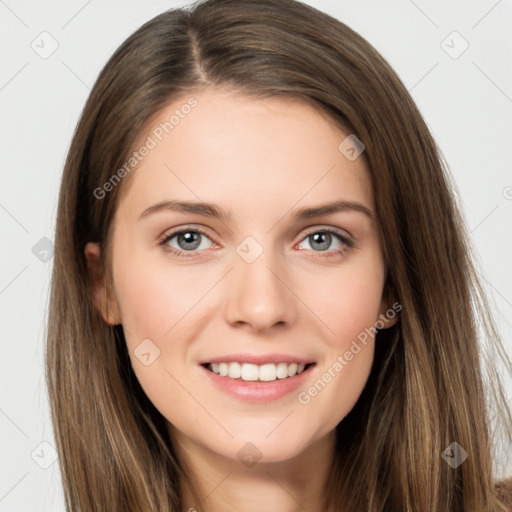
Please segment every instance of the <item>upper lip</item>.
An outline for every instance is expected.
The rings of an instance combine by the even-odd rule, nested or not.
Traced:
[[[200,361],[200,364],[228,362],[233,362],[246,363],[258,365],[273,363],[285,363],[290,364],[294,363],[306,365],[315,362],[310,359],[301,358],[293,355],[281,354],[249,354],[232,354],[210,358]]]

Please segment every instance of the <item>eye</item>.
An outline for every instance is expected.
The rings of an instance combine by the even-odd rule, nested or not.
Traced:
[[[206,233],[198,228],[186,228],[167,234],[158,242],[163,247],[164,251],[172,253],[179,256],[185,255],[187,257],[193,256],[184,254],[192,251],[192,253],[198,249],[207,249],[210,244],[202,244],[204,238],[210,239]],[[175,243],[177,247],[171,244],[172,239],[176,239]]]
[[[329,257],[347,253],[354,245],[353,241],[346,235],[339,231],[332,228],[327,228],[323,229],[315,228],[307,233],[305,238],[302,240],[306,240],[313,251],[317,253],[325,252],[326,254],[321,254],[321,256]],[[334,249],[329,250],[334,241],[335,245]]]
[[[199,257],[198,251],[210,248],[212,241],[205,231],[196,227],[192,228],[185,228],[169,233],[164,234],[158,243],[162,247],[164,251],[182,257]],[[315,228],[310,230],[302,240],[308,242],[309,246],[304,248],[314,251],[315,256],[330,257],[342,255],[348,252],[354,245],[353,240],[346,233],[330,228]],[[304,250],[301,242],[298,246],[300,250]],[[209,243],[203,243],[205,238],[211,241]],[[334,242],[335,247],[331,248]]]

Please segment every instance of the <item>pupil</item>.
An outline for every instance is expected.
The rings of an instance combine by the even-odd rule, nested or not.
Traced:
[[[182,242],[183,240],[186,249],[193,249],[197,248],[198,244],[199,236],[197,233],[187,232],[186,233],[182,233],[179,238]],[[192,243],[193,247],[188,246]]]
[[[331,235],[328,233],[318,233],[313,235],[313,239],[315,243],[319,243],[320,245],[317,249],[323,250],[328,249],[331,239]],[[323,243],[322,239],[324,239]]]

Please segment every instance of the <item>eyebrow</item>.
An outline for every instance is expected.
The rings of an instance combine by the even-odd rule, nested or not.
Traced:
[[[149,207],[142,212],[139,218],[140,219],[159,212],[166,211],[172,211],[182,213],[196,214],[217,219],[224,221],[229,221],[233,215],[231,210],[224,210],[212,203],[175,200],[167,200],[155,204]],[[320,216],[340,212],[354,211],[365,215],[372,221],[374,217],[373,212],[368,208],[359,202],[343,200],[337,200],[332,202],[316,206],[309,207],[296,210],[292,216],[293,221],[298,222]]]

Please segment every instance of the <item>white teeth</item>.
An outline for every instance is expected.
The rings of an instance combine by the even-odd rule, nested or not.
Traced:
[[[224,377],[236,379],[240,378],[244,381],[275,381],[276,379],[282,379],[294,376],[303,372],[305,368],[305,364],[300,364],[294,363],[288,364],[283,362],[277,364],[271,363],[262,365],[258,365],[246,363],[231,362],[227,363],[224,362],[220,363],[210,363],[209,368],[212,372]]]
[[[229,368],[227,363],[219,363],[219,374],[222,376],[227,376]]]
[[[297,367],[298,367],[296,363],[291,363],[293,364],[288,365],[287,370],[287,374],[288,376],[292,376],[296,374],[297,372]]]
[[[288,377],[288,365],[285,363],[279,363],[277,366],[277,377],[281,379]]]
[[[258,380],[259,376],[259,370],[257,365],[251,364],[242,364],[241,367],[241,373],[240,377],[245,381],[254,381]],[[234,363],[230,363],[229,366],[230,366]],[[235,363],[233,364],[237,364],[239,363]]]
[[[228,377],[233,378],[239,378],[241,375],[241,366],[239,363],[233,362],[235,363],[230,363],[228,366]]]
[[[262,365],[259,369],[259,379],[263,381],[272,381],[276,380],[276,365],[274,364],[264,364],[266,365]]]

